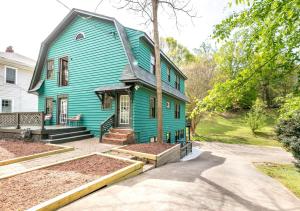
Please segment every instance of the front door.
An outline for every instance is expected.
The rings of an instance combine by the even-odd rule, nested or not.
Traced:
[[[120,94],[118,97],[118,126],[121,127],[128,127],[130,124],[130,99],[129,95],[125,94]]]
[[[59,120],[59,124],[66,124],[67,122],[67,114],[68,102],[67,98],[59,98],[59,117],[58,115]]]

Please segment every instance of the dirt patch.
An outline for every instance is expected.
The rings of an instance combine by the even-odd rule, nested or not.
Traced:
[[[71,190],[84,184],[92,181],[98,178],[130,165],[132,163],[98,155],[93,155],[87,157],[53,166],[42,169],[29,172],[5,179],[0,180],[0,210],[10,211],[11,210],[24,210],[32,207],[40,203],[48,200],[58,195]]]
[[[173,144],[169,144],[165,143],[162,144],[158,143],[146,143],[144,144],[135,144],[126,146],[121,148],[122,149],[130,150],[145,153],[157,155],[174,146]]]
[[[26,156],[44,152],[60,149],[59,147],[47,145],[42,143],[38,143],[19,141],[8,141],[0,140],[0,161],[10,159],[17,157]]]

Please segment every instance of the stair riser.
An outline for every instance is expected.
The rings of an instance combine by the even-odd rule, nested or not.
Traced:
[[[105,134],[106,137],[113,138],[124,139],[122,138],[127,139],[128,135],[129,134],[125,134],[119,133],[120,134],[116,133],[109,133]]]
[[[48,136],[53,135],[59,134],[63,133],[66,133],[80,131],[86,130],[86,127],[75,127],[73,128],[63,128],[52,130],[48,130],[47,133],[48,134],[50,135]]]
[[[49,138],[50,139],[57,139],[69,137],[81,135],[88,134],[91,132],[89,131],[79,131],[77,132],[73,132],[69,134],[63,134],[59,135],[61,134],[50,135]]]
[[[134,132],[132,130],[128,129],[129,130],[125,129],[117,129],[113,128],[109,130],[113,133],[127,134],[131,134]]]
[[[70,142],[80,140],[91,138],[94,136],[91,134],[89,134],[83,137],[75,137],[77,136],[73,137],[70,137],[66,139],[60,140],[55,140],[55,139],[51,141],[50,142],[50,143],[57,144]]]

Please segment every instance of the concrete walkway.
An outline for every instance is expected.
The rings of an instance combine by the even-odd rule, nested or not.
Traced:
[[[294,160],[290,154],[279,148],[269,147],[261,147],[223,144],[219,143],[204,143],[200,145],[202,152],[198,158],[189,161],[170,164],[161,167],[147,172],[141,175],[100,190],[81,199],[61,209],[62,210],[139,210],[224,210],[232,211],[237,210],[249,210],[253,211],[266,210],[300,210],[300,201],[280,183],[265,175],[257,171],[251,162],[266,162],[289,163]]]
[[[53,163],[71,158],[87,154],[94,152],[103,152],[108,150],[114,147],[116,147],[115,145],[103,144],[99,144],[99,140],[96,138],[90,138],[92,139],[87,139],[79,141],[71,142],[62,144],[62,145],[71,146],[75,148],[73,151],[62,153],[57,154],[26,161],[25,162],[17,163],[9,165],[4,166],[0,166],[0,176],[4,176],[3,175],[15,173],[31,168]]]

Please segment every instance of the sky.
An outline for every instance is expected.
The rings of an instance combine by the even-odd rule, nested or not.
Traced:
[[[16,52],[28,57],[36,60],[38,55],[39,49],[42,42],[69,12],[69,10],[55,0],[10,0],[8,1],[1,1],[0,6],[0,18],[1,22],[0,39],[0,51],[5,51],[7,46],[12,45]],[[178,14],[179,26],[176,27],[175,19],[164,11],[160,9],[159,16],[160,23],[159,25],[160,37],[166,37],[171,36],[178,40],[182,44],[192,50],[193,49],[199,47],[202,42],[209,39],[213,31],[213,26],[231,14],[236,8],[228,6],[229,0],[192,0],[190,5],[193,7],[193,11],[197,13],[197,17],[192,20],[185,14]],[[109,16],[114,17],[125,26],[145,31],[149,34],[151,33],[151,27],[145,24],[145,19],[136,14],[132,11],[124,9],[117,9],[117,0],[104,0],[97,9],[97,13]],[[77,8],[94,12],[99,0],[59,0],[70,8]]]

